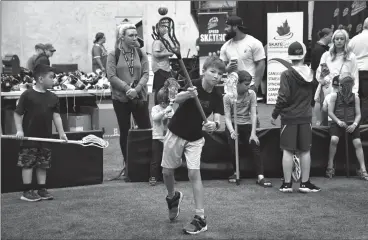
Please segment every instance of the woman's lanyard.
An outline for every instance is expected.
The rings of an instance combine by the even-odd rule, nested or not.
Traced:
[[[134,74],[134,51],[135,50],[131,49],[131,52],[127,52],[131,54],[131,60],[129,61],[125,51],[122,47],[121,50],[123,54],[125,60],[128,66],[130,74],[132,77]]]

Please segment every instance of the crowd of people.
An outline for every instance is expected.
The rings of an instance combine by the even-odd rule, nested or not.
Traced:
[[[169,220],[175,220],[179,216],[183,193],[175,189],[174,170],[182,165],[182,156],[185,156],[189,179],[193,189],[195,208],[195,216],[183,229],[185,233],[196,234],[207,230],[207,226],[204,208],[204,191],[201,178],[200,165],[202,149],[205,143],[202,131],[212,133],[220,128],[220,115],[225,115],[226,132],[231,150],[231,157],[235,170],[235,139],[239,138],[243,143],[249,143],[255,168],[258,176],[256,183],[263,187],[272,187],[272,183],[264,177],[262,158],[260,156],[260,142],[256,134],[258,123],[256,94],[264,75],[266,55],[262,43],[246,32],[242,19],[236,16],[230,16],[226,23],[227,42],[221,47],[220,56],[208,56],[203,66],[201,78],[192,81],[193,86],[187,85],[179,89],[174,99],[170,99],[166,82],[176,80],[171,78],[169,58],[175,54],[167,50],[159,40],[154,40],[152,48],[152,68],[154,75],[155,106],[151,110],[152,126],[150,119],[147,98],[148,88],[149,64],[147,56],[139,47],[137,30],[135,26],[127,21],[117,27],[115,49],[108,54],[104,48],[105,37],[103,33],[97,33],[92,52],[93,68],[105,70],[111,84],[112,100],[120,131],[120,147],[125,160],[127,156],[127,139],[132,114],[139,129],[152,129],[152,145],[153,153],[149,183],[154,186],[161,176],[167,190],[166,200],[169,211]],[[318,111],[326,114],[320,114],[319,124],[323,124],[324,119],[328,114],[331,136],[330,153],[326,175],[331,178],[334,174],[333,160],[339,138],[343,133],[351,134],[360,166],[358,173],[362,179],[368,180],[359,133],[359,126],[361,118],[360,103],[366,101],[368,94],[366,85],[368,69],[368,19],[365,19],[363,32],[350,41],[346,31],[340,28],[334,32],[328,29],[321,30],[320,37],[313,51],[311,68],[305,64],[306,46],[300,42],[293,42],[288,49],[289,62],[284,64],[288,69],[282,73],[277,101],[271,117],[272,125],[280,115],[281,124],[280,147],[283,151],[283,181],[279,191],[284,192],[292,192],[292,175],[295,153],[300,157],[301,178],[299,191],[304,193],[319,192],[320,188],[310,182],[312,134],[312,114],[314,102],[319,105]],[[61,139],[67,140],[60,120],[58,99],[55,94],[47,91],[54,71],[48,64],[37,63],[34,68],[37,86],[24,92],[21,96],[15,112],[17,135],[20,139],[25,136],[50,137],[52,120],[54,120]],[[46,169],[50,167],[50,149],[45,145],[40,143],[30,146],[22,145],[18,163],[23,170],[24,192],[21,199],[28,201],[35,201],[54,198],[46,189]],[[228,95],[224,95],[214,87],[221,82],[223,73],[238,73],[237,98],[234,103]],[[36,194],[31,188],[32,168],[37,168],[39,190]],[[52,56],[53,48],[47,45],[36,48],[40,55]],[[213,120],[204,122],[196,102],[198,98],[206,118],[213,114]],[[168,33],[164,25],[159,30],[162,37]],[[237,177],[235,172],[228,180],[233,183]],[[234,109],[238,118],[234,121]],[[236,124],[238,132],[234,130]]]

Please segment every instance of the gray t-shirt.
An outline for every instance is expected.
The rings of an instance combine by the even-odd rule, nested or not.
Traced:
[[[246,95],[242,97],[238,97],[237,104],[236,102],[237,114],[237,120],[236,124],[239,125],[252,124],[251,119],[251,107],[256,107],[257,105],[257,101],[256,94],[253,90],[249,89],[247,94]],[[231,119],[233,123],[234,121],[234,108],[230,98],[229,95],[226,94],[223,99],[224,105],[224,109],[225,117],[229,112],[231,115]]]
[[[157,58],[152,55],[152,71],[155,72],[159,70],[160,69],[164,71],[169,72],[171,71],[169,58],[168,56],[164,57]],[[156,52],[155,51],[163,53],[167,53],[168,51],[160,40],[155,40],[153,43],[152,48],[152,52]]]

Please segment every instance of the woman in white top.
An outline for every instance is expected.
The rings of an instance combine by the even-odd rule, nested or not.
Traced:
[[[349,36],[347,32],[343,29],[339,29],[334,32],[332,39],[333,44],[329,50],[322,55],[319,65],[316,72],[316,78],[319,83],[319,85],[315,94],[315,100],[318,101],[323,102],[323,99],[319,99],[321,89],[323,92],[325,97],[332,92],[332,80],[335,76],[340,75],[344,73],[349,73],[353,76],[354,80],[354,85],[352,91],[354,93],[358,93],[359,85],[359,79],[357,63],[356,57],[354,53],[348,48]]]

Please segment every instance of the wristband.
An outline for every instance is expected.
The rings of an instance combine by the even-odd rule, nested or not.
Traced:
[[[358,125],[355,121],[353,124],[356,128]]]

